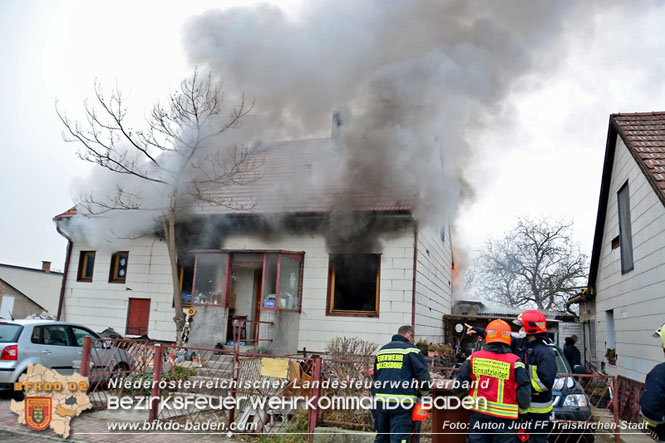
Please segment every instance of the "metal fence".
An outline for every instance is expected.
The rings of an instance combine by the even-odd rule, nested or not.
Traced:
[[[105,408],[111,396],[150,397],[150,420],[224,423],[228,430],[233,423],[235,432],[268,435],[285,433],[300,434],[311,439],[316,426],[329,425],[359,431],[373,431],[373,416],[367,407],[343,407],[327,402],[328,407],[320,407],[318,399],[349,398],[366,399],[371,398],[373,360],[344,360],[315,355],[279,356],[242,352],[236,347],[232,350],[169,346],[142,341],[85,338],[80,374],[90,377],[89,398],[96,408]],[[620,443],[620,420],[637,422],[642,385],[632,380],[597,374],[559,374],[554,387],[554,417],[548,438],[551,443],[591,441],[602,433]],[[457,368],[431,366],[430,371],[436,378],[453,379]],[[173,407],[175,399],[203,399],[208,406],[202,408],[190,403],[183,407]],[[269,398],[312,400],[308,403],[293,403],[286,407],[268,403]],[[421,440],[432,439],[432,419],[422,423]],[[235,401],[224,406],[218,402],[220,398],[230,398]]]

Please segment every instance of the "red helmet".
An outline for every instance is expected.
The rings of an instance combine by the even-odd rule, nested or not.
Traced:
[[[544,314],[539,311],[535,310],[527,310],[520,314],[516,320],[514,320],[514,323],[523,326],[525,331],[527,335],[542,333],[546,333],[547,331],[546,318]]]

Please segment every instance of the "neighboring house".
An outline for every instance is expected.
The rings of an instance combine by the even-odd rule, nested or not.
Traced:
[[[415,196],[379,195],[310,186],[313,153],[334,152],[330,138],[277,143],[259,148],[252,155],[260,160],[263,172],[256,182],[223,189],[209,189],[204,192],[233,200],[240,209],[216,206],[200,206],[180,225],[181,233],[189,235],[187,253],[179,257],[182,299],[196,309],[188,345],[211,347],[231,340],[229,325],[236,319],[249,321],[242,333],[241,341],[260,340],[258,347],[273,353],[291,353],[304,349],[321,352],[334,336],[360,337],[380,345],[388,341],[400,325],[415,323],[417,336],[436,342],[443,341],[443,315],[451,311],[452,287],[452,249],[449,229],[417,223],[412,213]],[[170,266],[165,244],[158,234],[133,240],[128,248],[101,247],[71,239],[59,319],[81,323],[99,331],[111,326],[124,335],[148,335],[151,339],[174,341],[175,333]],[[71,222],[77,214],[75,208],[55,217],[59,229],[73,239]],[[292,186],[294,177],[302,178],[302,186]]]
[[[4,264],[0,264],[0,316],[6,318],[10,315],[17,320],[32,314],[40,314],[45,311],[52,315],[56,315],[63,273],[50,271],[50,262],[44,261],[41,269],[37,269]]]
[[[593,363],[602,365],[609,374],[616,374],[642,381],[652,368],[664,360],[659,341],[652,338],[650,333],[665,322],[665,113],[654,113],[612,114],[610,118],[598,211],[589,276],[589,290],[571,299],[570,303],[580,303],[580,318],[584,323],[585,342]],[[609,361],[606,357],[607,348],[615,350],[617,357],[615,361]]]

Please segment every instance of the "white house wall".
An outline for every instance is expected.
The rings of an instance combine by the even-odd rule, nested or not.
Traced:
[[[651,337],[652,331],[665,322],[665,208],[621,139],[618,136],[610,188],[610,192],[596,283],[596,359],[603,362],[606,349],[606,329],[605,311],[614,309],[614,315],[617,361],[617,367],[607,366],[609,374],[618,374],[642,381],[650,369],[664,360],[659,341]],[[611,249],[611,241],[619,235],[617,191],[628,180],[633,243],[634,269],[626,274],[621,274],[620,248]]]
[[[173,341],[175,337],[175,326],[173,320],[172,287],[169,260],[165,243],[158,239],[144,238],[132,241],[129,249],[94,248],[74,243],[72,250],[69,268],[66,278],[66,286],[62,320],[82,324],[98,332],[110,327],[125,336],[129,298],[151,298],[148,331],[148,335],[151,339]],[[127,274],[125,283],[108,283],[112,254],[119,251],[129,250]],[[77,275],[81,250],[96,250],[92,282],[77,282]]]
[[[302,311],[299,322],[298,349],[306,348],[312,351],[323,351],[329,341],[338,336],[359,337],[379,345],[386,344],[401,325],[410,323],[412,291],[414,234],[412,226],[408,226],[381,236],[382,249],[366,253],[381,253],[380,293],[379,318],[335,316],[326,316],[329,256],[324,237],[316,232],[306,235],[287,235],[274,239],[265,239],[248,236],[233,236],[226,239],[220,247],[231,250],[280,250],[301,251],[305,253],[304,260],[302,300]]]
[[[444,342],[443,314],[450,314],[452,309],[452,251],[449,231],[445,231],[444,241],[442,241],[440,230],[427,226],[419,226],[418,234],[416,292],[416,333],[419,339],[424,339],[430,342],[439,343]]]

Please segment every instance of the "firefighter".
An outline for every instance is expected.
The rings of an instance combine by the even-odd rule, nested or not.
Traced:
[[[521,326],[520,334],[513,334],[511,349],[523,362],[531,379],[531,400],[527,411],[520,410],[520,415],[525,431],[529,436],[529,443],[546,443],[550,420],[553,408],[553,400],[551,390],[555,380],[557,371],[554,352],[548,346],[551,342],[547,334],[546,319],[544,314],[536,310],[527,310],[520,314],[513,323]],[[476,328],[466,325],[468,334],[480,333],[481,337],[485,335],[485,330],[481,328]]]
[[[470,393],[475,400],[470,416],[469,433],[467,439],[467,443],[493,442],[502,443],[514,443],[517,430],[516,424],[520,410],[526,410],[529,406],[531,394],[531,383],[525,366],[518,356],[511,352],[511,330],[509,324],[502,320],[490,321],[485,331],[486,343],[483,350],[475,352],[463,363],[456,378],[460,387],[466,382],[472,382]]]
[[[641,400],[640,401],[640,413],[642,420],[648,424],[656,433],[661,442],[665,442],[665,363],[661,363],[653,368],[647,375]],[[653,332],[653,337],[661,339],[661,346],[665,354],[665,323],[660,328]]]
[[[400,326],[397,334],[392,336],[392,340],[379,350],[375,359],[373,376],[374,382],[373,391],[377,404],[374,414],[376,437],[375,442],[406,443],[410,437],[412,421],[412,410],[419,396],[425,396],[429,395],[430,376],[426,360],[414,343],[414,330],[411,325]]]

